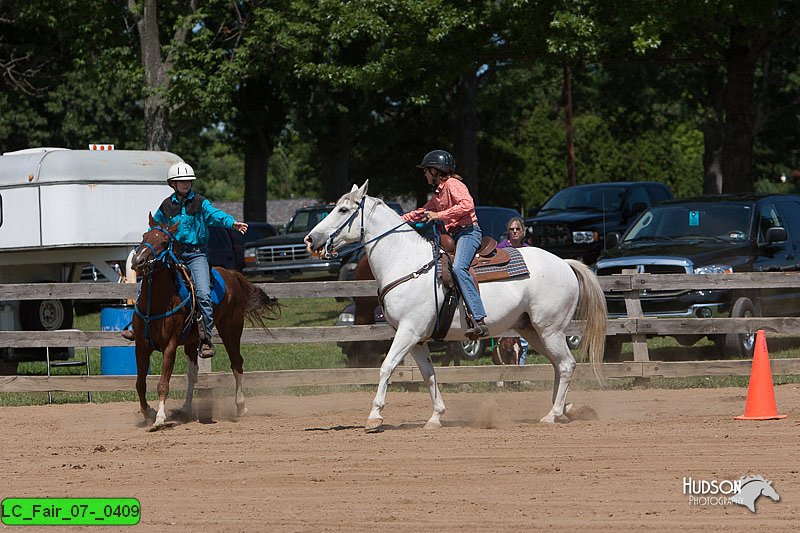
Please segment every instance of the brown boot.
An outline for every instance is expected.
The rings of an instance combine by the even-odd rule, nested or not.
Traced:
[[[213,344],[210,340],[204,340],[201,345],[199,356],[202,358],[210,358],[214,356],[216,352],[215,348]]]
[[[478,340],[489,335],[488,327],[484,324],[484,318],[474,323],[474,324],[471,328],[466,331],[466,337],[471,340]]]
[[[136,340],[135,339],[135,335],[133,330],[131,329],[125,329],[120,332],[121,336],[127,340],[132,341]]]

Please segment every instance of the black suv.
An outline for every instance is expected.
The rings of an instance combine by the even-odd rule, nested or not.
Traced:
[[[784,195],[742,194],[704,196],[667,201],[646,211],[622,237],[616,247],[603,253],[595,264],[596,273],[601,276],[619,273],[626,269],[655,274],[684,273],[780,272],[800,270],[800,195]],[[800,289],[691,290],[649,291],[640,295],[643,314],[654,317],[704,317],[795,316],[800,314]],[[751,357],[754,349],[754,335],[734,334],[709,335],[726,357]],[[625,303],[621,293],[606,294],[609,316],[616,317],[625,316]],[[607,356],[618,357],[623,337],[618,335],[608,337]],[[675,335],[680,344],[689,346],[701,339],[704,335]]]
[[[606,235],[613,232],[623,232],[645,209],[673,197],[670,189],[664,184],[653,182],[612,182],[579,185],[562,189],[556,193],[536,212],[535,216],[526,220],[526,232],[530,244],[549,251],[563,258],[577,259],[591,265],[606,246]]]

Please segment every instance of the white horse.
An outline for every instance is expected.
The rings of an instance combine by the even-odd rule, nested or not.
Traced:
[[[424,268],[432,259],[432,245],[404,222],[397,213],[378,199],[366,195],[368,179],[359,189],[355,184],[351,191],[340,198],[330,214],[312,229],[305,239],[310,252],[329,254],[347,243],[364,242],[370,266],[381,290],[404,277],[410,278],[392,288],[384,295],[383,308],[386,320],[397,332],[381,367],[378,388],[366,426],[367,431],[378,429],[384,421],[381,414],[391,374],[408,352],[413,356],[424,378],[433,402],[433,414],[425,425],[426,429],[441,427],[441,418],[445,410],[426,343],[434,329],[436,318],[434,291],[438,293],[437,301],[441,303],[444,295],[441,282],[434,280],[434,268]],[[578,261],[564,260],[542,249],[530,247],[520,249],[530,273],[530,277],[520,277],[481,284],[481,296],[487,315],[486,322],[491,336],[498,336],[512,328],[528,340],[533,349],[547,357],[555,369],[551,410],[540,422],[553,423],[562,416],[569,416],[569,405],[565,414],[565,400],[576,363],[567,345],[565,331],[573,317],[588,320],[582,343],[596,372],[603,356],[606,322],[606,307],[602,289],[590,269]],[[463,311],[458,310],[446,340],[464,340],[467,327]]]

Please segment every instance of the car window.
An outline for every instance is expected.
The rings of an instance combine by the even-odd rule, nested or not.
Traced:
[[[484,236],[490,236],[499,241],[503,239],[509,220],[515,216],[521,216],[515,210],[508,208],[486,207],[477,206],[476,213],[478,219],[478,223]]]
[[[330,211],[330,207],[326,209],[310,209],[298,211],[287,224],[286,229],[286,233],[307,232],[314,228],[319,222],[327,216]]]
[[[652,203],[650,196],[644,187],[635,186],[631,188],[629,192],[629,196],[628,203],[631,208],[638,203],[642,203],[649,207]]]
[[[667,190],[666,188],[658,186],[650,186],[648,189],[650,197],[651,197],[654,205],[670,198],[671,198],[671,194]]]
[[[778,202],[778,206],[787,224],[785,228],[790,238],[794,243],[800,240],[800,202],[792,200],[782,200]]]
[[[658,238],[669,239],[676,239],[684,237],[703,237],[733,241],[745,240],[749,238],[753,207],[750,203],[717,202],[713,203],[698,203],[675,205],[663,205],[650,208],[628,231],[623,238],[624,243],[639,240],[650,240]]]
[[[625,187],[607,187],[576,187],[564,189],[552,196],[542,207],[540,211],[557,210],[564,210],[591,209],[601,211],[615,211],[619,210],[622,204],[625,192]]]
[[[766,231],[772,227],[785,227],[781,220],[781,217],[774,204],[767,204],[762,209],[760,215],[758,240],[759,244],[766,243]]]

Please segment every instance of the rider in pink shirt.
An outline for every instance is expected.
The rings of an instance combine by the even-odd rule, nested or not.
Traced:
[[[455,163],[451,154],[442,150],[434,150],[426,155],[418,167],[423,169],[428,183],[436,186],[433,197],[422,207],[403,215],[404,220],[414,222],[422,220],[439,222],[444,225],[444,230],[453,237],[456,247],[456,251],[453,266],[453,272],[464,299],[468,311],[474,323],[465,333],[469,339],[476,340],[489,334],[485,321],[486,314],[478,291],[469,272],[469,265],[477,252],[482,239],[482,233],[477,221],[474,202],[466,186],[459,175],[455,174]]]

